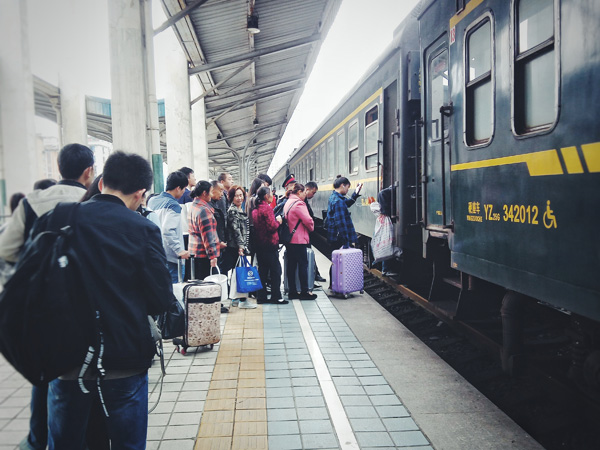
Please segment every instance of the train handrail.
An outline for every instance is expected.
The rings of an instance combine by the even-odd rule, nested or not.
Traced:
[[[415,183],[414,187],[415,191],[415,223],[409,225],[412,226],[425,225],[421,217],[420,219],[419,206],[419,186],[421,183],[419,179],[419,141],[420,143],[419,134],[419,128],[423,127],[424,123],[422,118],[416,119],[411,127],[414,128],[414,153],[415,175]],[[421,192],[425,191],[422,188]]]
[[[391,132],[392,145],[391,160],[391,172],[390,170],[391,178],[391,184],[392,188],[391,193],[391,201],[392,203],[390,213],[392,222],[396,223],[398,219],[397,213],[396,196],[396,191],[398,183],[395,179],[395,163],[396,145],[396,141],[395,137],[400,137],[400,131]]]
[[[445,135],[444,116],[449,117],[453,114],[453,106],[451,102],[448,106],[440,106],[441,122],[441,174],[442,178],[441,182],[442,186],[442,224],[443,228],[448,229],[454,229],[454,224],[448,224],[446,220],[446,194],[445,171]]]

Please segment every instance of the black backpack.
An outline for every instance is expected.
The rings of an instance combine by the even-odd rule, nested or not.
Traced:
[[[0,294],[0,352],[25,378],[35,385],[42,385],[75,368],[94,362],[103,376],[102,364],[95,349],[101,349],[102,343],[99,313],[91,306],[90,299],[86,292],[87,286],[76,251],[71,245],[73,230],[72,223],[79,206],[77,203],[58,204],[48,218],[48,228],[33,238],[29,238],[25,244],[13,275]]]
[[[279,244],[285,245],[290,243],[292,238],[301,222],[300,219],[295,226],[292,231],[290,231],[287,220],[287,216],[294,205],[299,200],[296,200],[291,206],[288,210],[287,214],[282,215],[282,222],[278,230],[279,234]]]

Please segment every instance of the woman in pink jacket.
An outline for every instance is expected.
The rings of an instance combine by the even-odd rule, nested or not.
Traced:
[[[289,293],[289,299],[314,300],[317,296],[309,291],[307,270],[308,266],[307,249],[310,244],[309,233],[314,230],[314,222],[304,201],[306,197],[305,188],[302,184],[296,183],[290,192],[288,199],[283,210],[291,233],[298,224],[289,244],[286,245],[287,259],[286,277],[288,281]],[[296,268],[298,268],[298,272],[300,284],[300,293],[298,294],[296,283]]]

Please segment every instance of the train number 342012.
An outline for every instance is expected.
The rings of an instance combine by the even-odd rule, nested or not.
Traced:
[[[538,218],[539,211],[538,206],[534,205],[535,206],[527,205],[529,206],[521,205],[503,205],[503,213],[504,211],[503,220],[506,222],[510,221],[511,222],[537,225],[539,223]]]

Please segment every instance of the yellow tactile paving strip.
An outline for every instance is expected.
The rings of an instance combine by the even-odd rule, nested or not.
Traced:
[[[210,385],[194,450],[217,450],[268,449],[264,349],[263,324],[262,307],[251,310],[232,308],[228,315]]]

